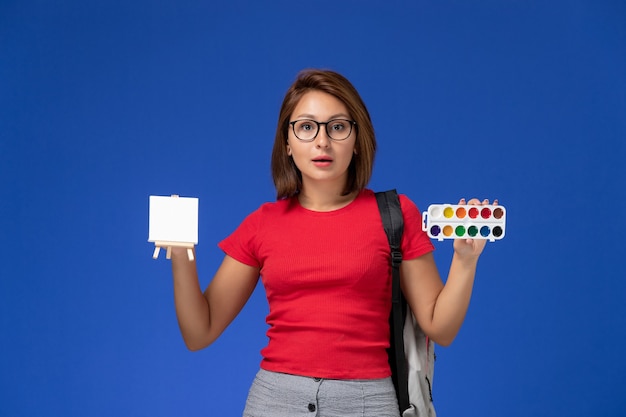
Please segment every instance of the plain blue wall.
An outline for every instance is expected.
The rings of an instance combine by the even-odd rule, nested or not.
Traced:
[[[626,412],[626,270],[624,266],[626,123],[626,4],[622,1],[414,1],[230,2],[118,1],[0,1],[0,416],[239,416],[264,343],[266,303],[261,287],[218,343],[198,353],[185,350],[174,314],[170,266],[163,256],[155,261],[147,239],[148,196],[176,194],[200,197],[200,241],[197,250],[203,288],[223,257],[216,244],[261,203],[275,198],[268,163],[280,101],[298,70],[307,67],[333,68],[351,79],[367,103],[377,130],[379,149],[371,189],[397,188],[424,209],[431,203],[457,202],[460,197],[498,198],[508,209],[507,238],[488,245],[481,259],[473,300],[464,326],[452,347],[439,349],[433,392],[439,416],[623,416]],[[446,275],[452,245],[437,241],[436,258],[442,275]]]

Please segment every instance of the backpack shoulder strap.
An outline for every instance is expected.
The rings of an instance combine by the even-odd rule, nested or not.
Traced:
[[[403,230],[403,217],[398,195],[395,189],[383,192],[377,192],[376,197],[383,225],[390,245],[392,272],[392,309],[390,317],[391,345],[388,353],[390,366],[392,370],[392,378],[395,388],[401,413],[409,407],[408,380],[408,373],[404,351],[403,331],[406,312],[406,304],[400,288],[400,265],[402,261],[402,255],[400,247]]]
[[[395,258],[392,258],[392,262],[400,264],[402,259],[400,249],[400,245],[403,232],[403,217],[398,195],[395,189],[382,192],[377,192],[376,197],[384,228],[387,235],[392,252],[397,253]]]

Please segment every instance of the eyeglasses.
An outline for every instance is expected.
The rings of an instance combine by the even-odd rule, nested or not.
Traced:
[[[292,126],[293,132],[297,139],[305,142],[309,142],[314,140],[318,134],[321,125],[325,125],[327,135],[331,140],[339,141],[347,139],[351,134],[353,126],[357,124],[355,121],[344,119],[334,119],[327,122],[319,122],[309,119],[302,119],[288,123]]]

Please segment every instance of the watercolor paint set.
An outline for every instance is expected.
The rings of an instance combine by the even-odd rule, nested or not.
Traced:
[[[468,238],[475,239],[487,239],[491,241],[500,240],[505,236],[506,212],[505,207],[498,205],[468,205],[432,204],[422,215],[423,222],[422,227],[427,233],[430,238],[439,240]]]

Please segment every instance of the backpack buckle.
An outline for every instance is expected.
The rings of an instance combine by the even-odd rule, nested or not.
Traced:
[[[391,254],[391,260],[392,266],[397,266],[401,264],[402,260],[402,254],[401,252],[397,250],[393,250]]]

